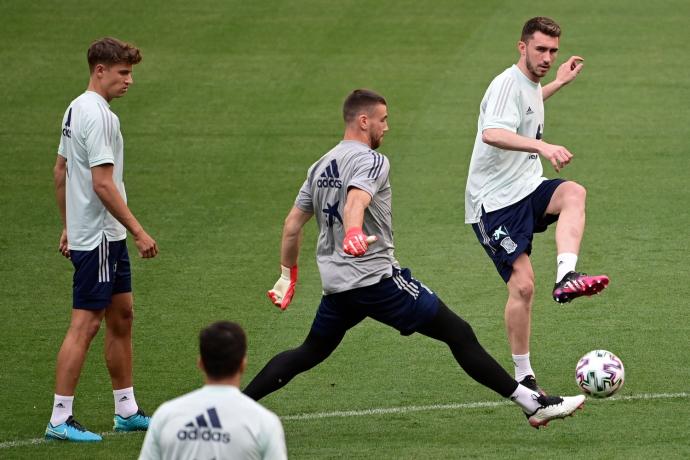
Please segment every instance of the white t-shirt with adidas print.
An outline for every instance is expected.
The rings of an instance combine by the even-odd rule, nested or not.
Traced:
[[[279,419],[276,415],[245,395],[236,387],[228,385],[206,385],[201,388],[163,404],[154,413],[144,440],[139,460],[166,459],[186,459],[209,460],[213,459],[280,460],[288,458],[283,428]]]
[[[110,214],[94,191],[91,172],[91,168],[103,164],[113,164],[113,180],[124,201],[127,201],[123,178],[124,154],[119,119],[111,110],[105,99],[96,92],[86,91],[71,102],[63,117],[62,132],[58,153],[67,160],[66,194],[66,214],[69,249],[85,251],[94,249],[100,244],[104,233],[109,241],[118,241],[126,238],[126,228]]]
[[[503,150],[484,143],[482,139],[482,131],[491,128],[502,128],[530,138],[542,139],[544,130],[544,109],[541,85],[528,79],[517,66],[513,65],[495,78],[489,86],[481,102],[476,136],[470,164],[465,196],[465,224],[477,223],[481,216],[483,206],[487,213],[503,208],[519,201],[534,191],[544,179],[540,156],[535,153]]]

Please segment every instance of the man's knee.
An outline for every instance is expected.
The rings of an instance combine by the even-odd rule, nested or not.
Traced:
[[[508,285],[509,293],[511,297],[522,301],[529,305],[532,301],[534,296],[534,281],[531,277],[525,276],[517,277],[513,275]]]
[[[125,294],[117,294],[112,297],[112,302],[106,312],[106,323],[109,330],[118,334],[127,333],[131,330],[134,318],[133,306],[130,293]]]
[[[468,342],[478,342],[476,335],[471,325],[466,321],[462,318],[456,315],[457,316],[456,325],[457,323],[457,328],[459,332],[463,342],[467,343]]]
[[[454,312],[439,299],[439,308],[435,317],[427,324],[417,331],[429,337],[445,342],[452,347],[457,344],[462,345],[471,342],[478,342],[477,338],[470,324]]]
[[[566,203],[571,206],[580,206],[584,207],[586,200],[587,191],[586,191],[585,187],[575,182],[568,182],[568,190],[565,199]]]
[[[84,314],[84,311],[80,311],[73,314],[72,320],[69,329],[68,333],[81,342],[90,343],[97,334],[100,328],[102,317],[97,314],[90,314],[91,312]]]

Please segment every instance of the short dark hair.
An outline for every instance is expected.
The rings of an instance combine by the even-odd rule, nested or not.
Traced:
[[[524,25],[522,30],[521,41],[527,43],[537,31],[551,37],[560,37],[561,29],[559,25],[553,20],[547,17],[535,17],[528,20]]]
[[[97,64],[102,64],[109,66],[116,64],[123,63],[134,65],[139,63],[142,59],[140,50],[135,46],[112,37],[106,37],[95,41],[91,44],[87,52],[87,60],[89,64],[90,71],[93,72]]]
[[[233,376],[239,371],[243,360],[246,356],[247,344],[246,336],[242,328],[236,323],[228,321],[218,321],[201,330],[199,337],[199,344],[201,360],[205,371],[208,376],[212,378],[221,378]]]
[[[343,106],[343,117],[345,122],[348,123],[354,120],[358,115],[364,111],[371,111],[372,108],[379,104],[387,105],[385,98],[377,93],[367,89],[356,89],[349,94],[345,100]]]

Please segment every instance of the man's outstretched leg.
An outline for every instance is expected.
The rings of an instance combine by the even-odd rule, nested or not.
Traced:
[[[540,394],[520,384],[509,375],[481,345],[469,324],[453,312],[439,300],[440,304],[437,315],[427,324],[417,330],[419,333],[446,343],[458,363],[473,379],[504,397],[509,398],[521,407],[526,415],[530,424],[534,427],[544,426],[551,420],[569,416],[584,404],[585,397],[581,395],[570,397],[548,396]]]
[[[337,348],[345,333],[339,335],[324,337],[311,331],[303,343],[297,348],[285,351],[272,358],[266,365],[243,390],[244,394],[257,401],[269,394],[283,387],[298,374],[306,371],[314,367],[323,361]]]
[[[584,295],[589,296],[597,294],[607,287],[610,279],[605,275],[590,276],[576,271],[576,266],[581,242],[585,226],[585,212],[586,192],[585,188],[574,182],[562,182],[556,189],[547,207],[546,214],[559,215],[556,231],[557,259],[557,272],[553,295],[555,302],[565,303]]]

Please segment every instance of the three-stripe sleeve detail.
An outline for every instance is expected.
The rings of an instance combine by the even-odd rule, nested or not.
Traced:
[[[110,146],[112,142],[112,133],[113,129],[112,122],[112,117],[110,113],[109,109],[106,108],[99,104],[98,105],[101,116],[101,118],[103,125],[103,133],[105,140],[105,145]]]
[[[373,157],[373,164],[370,169],[367,177],[370,178],[377,179],[381,171],[382,167],[384,163],[384,158],[382,155],[372,151],[370,151]]]
[[[493,115],[501,117],[504,111],[513,86],[513,79],[506,79],[503,83],[499,92],[499,94],[496,100],[496,104],[494,108]]]

